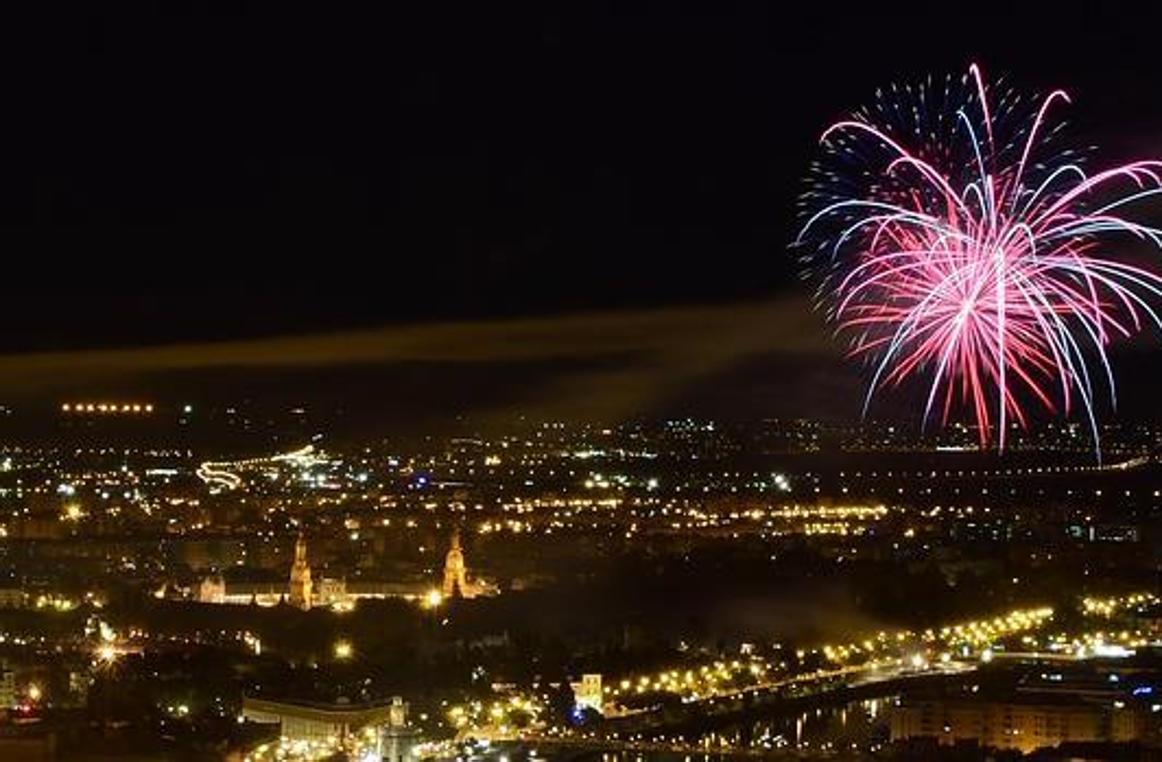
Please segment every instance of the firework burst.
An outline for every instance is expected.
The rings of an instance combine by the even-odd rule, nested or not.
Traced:
[[[872,374],[863,411],[878,391],[917,378],[926,388],[923,420],[946,422],[963,410],[977,426],[981,445],[1003,447],[1009,425],[1027,425],[1030,404],[1067,417],[1080,407],[1097,443],[1095,397],[1102,391],[1116,404],[1114,376],[1107,353],[1111,342],[1162,324],[1153,306],[1162,302],[1162,276],[1125,256],[1134,239],[1162,249],[1162,231],[1129,217],[1148,198],[1162,195],[1162,161],[1143,160],[1088,174],[1079,152],[1059,146],[1061,128],[1048,120],[1070,98],[1060,89],[1039,100],[987,88],[975,64],[964,77],[880,92],[875,105],[829,127],[821,136],[822,158],[812,165],[809,190],[804,194],[804,222],[795,244],[820,288],[817,293],[838,333],[849,338],[851,355],[867,359]]]

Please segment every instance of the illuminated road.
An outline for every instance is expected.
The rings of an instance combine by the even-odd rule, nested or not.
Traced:
[[[282,463],[289,463],[298,467],[307,467],[319,461],[313,445],[308,444],[302,448],[286,453],[263,457],[231,461],[206,461],[199,465],[196,474],[207,485],[233,490],[242,485],[243,479],[232,471],[239,469]]]
[[[753,687],[727,697],[719,696],[639,713],[607,718],[600,733],[570,730],[558,734],[551,731],[516,731],[500,732],[495,729],[476,728],[459,733],[454,744],[461,744],[471,740],[499,744],[523,744],[533,746],[556,746],[595,751],[625,751],[695,753],[760,753],[755,748],[697,744],[686,741],[675,730],[710,723],[726,721],[739,715],[756,712],[779,714],[834,704],[844,704],[860,698],[894,693],[912,681],[934,681],[975,671],[977,663],[954,663],[922,671],[900,666],[894,668],[853,666],[812,673]],[[448,749],[442,748],[429,755],[435,757],[448,756]]]
[[[843,702],[851,700],[854,693],[862,694],[871,689],[894,692],[904,683],[915,681],[931,681],[950,676],[970,673],[976,670],[978,663],[953,661],[918,670],[901,660],[894,664],[858,665],[818,671],[758,685],[726,695],[683,701],[681,705],[671,705],[606,720],[614,734],[654,732],[661,728],[682,725],[690,721],[696,722],[759,710],[771,710],[786,702],[830,703],[830,697]]]

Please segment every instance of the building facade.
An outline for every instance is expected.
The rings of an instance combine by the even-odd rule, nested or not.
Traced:
[[[457,528],[452,534],[451,545],[445,557],[442,586],[442,593],[445,598],[451,598],[457,596],[467,597],[468,586],[465,560],[460,541],[460,532]]]
[[[337,750],[371,752],[386,762],[402,762],[409,757],[417,735],[408,725],[408,707],[401,697],[393,697],[389,703],[359,705],[346,703],[320,704],[269,700],[243,696],[242,719],[248,722],[279,725],[280,739],[285,742],[304,742],[320,748],[333,748]]]
[[[451,539],[450,548],[446,554],[440,591],[444,599],[451,599],[456,597],[471,598],[496,595],[499,591],[495,585],[481,578],[469,578],[465,556],[461,543],[459,529],[454,529]]]
[[[580,681],[570,683],[574,696],[575,706],[580,709],[588,709],[604,714],[604,700],[602,678],[600,672],[583,674]]]
[[[291,605],[304,610],[310,609],[312,602],[312,584],[311,571],[307,557],[307,549],[305,537],[300,533],[296,541],[294,559],[290,573],[288,595],[288,601]]]
[[[953,698],[910,699],[893,709],[891,717],[891,740],[896,741],[924,738],[935,739],[941,746],[968,742],[1001,750],[1015,750],[1024,753],[1069,742],[1120,742],[1140,740],[1146,720],[1139,708],[1122,704],[1090,702],[1076,697],[1040,695],[998,700],[957,699]]]

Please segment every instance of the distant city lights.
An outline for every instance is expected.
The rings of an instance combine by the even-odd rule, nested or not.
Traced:
[[[153,403],[127,402],[67,402],[61,404],[60,409],[62,413],[71,414],[95,414],[102,415],[149,414],[155,412]]]

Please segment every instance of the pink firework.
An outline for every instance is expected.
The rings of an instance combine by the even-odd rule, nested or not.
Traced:
[[[1103,386],[1116,403],[1107,349],[1113,340],[1133,335],[1149,323],[1162,328],[1153,306],[1162,298],[1162,276],[1128,261],[1123,252],[1135,238],[1162,249],[1162,231],[1125,217],[1144,200],[1162,194],[1162,161],[1138,161],[1088,175],[1077,152],[1056,148],[1059,129],[1046,123],[1053,107],[1070,102],[1063,90],[1033,102],[1009,92],[999,96],[993,110],[978,68],[974,65],[963,79],[881,92],[876,105],[828,128],[822,135],[823,158],[812,167],[812,187],[804,196],[806,220],[796,241],[816,275],[838,331],[851,339],[851,355],[867,357],[873,370],[864,410],[876,391],[916,377],[926,386],[925,422],[937,416],[943,424],[962,409],[976,422],[982,447],[994,440],[1002,450],[1010,421],[1026,426],[1030,401],[1064,416],[1081,407],[1097,442],[1094,391]]]

